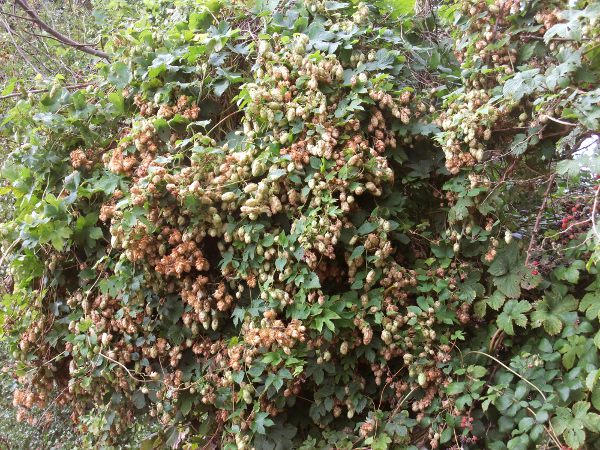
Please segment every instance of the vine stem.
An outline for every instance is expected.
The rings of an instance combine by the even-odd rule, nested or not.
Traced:
[[[475,350],[473,350],[466,353],[465,356],[469,354],[477,354],[488,357],[512,373],[520,378],[540,393],[540,394],[546,402],[547,398],[545,395],[537,386],[509,367],[493,356],[487,353]]]
[[[11,251],[15,246],[17,244],[21,241],[21,238],[17,238],[19,239],[14,240],[6,250],[0,259],[0,266],[1,268],[6,258],[11,252]]]
[[[118,365],[124,369],[132,379],[138,382],[143,383],[148,383],[153,380],[148,381],[144,379],[140,379],[134,376],[134,375],[125,365],[118,361],[108,356],[101,352],[98,352],[99,355],[108,360]]]

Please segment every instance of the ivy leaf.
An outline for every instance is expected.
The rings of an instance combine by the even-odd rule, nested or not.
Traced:
[[[40,243],[45,243],[50,242],[54,248],[58,251],[62,251],[64,247],[66,241],[72,234],[72,230],[62,222],[56,222],[52,228],[48,229],[46,233],[40,238]]]
[[[448,220],[451,222],[455,222],[463,219],[467,217],[469,213],[468,207],[473,206],[473,200],[468,197],[464,197],[459,199],[456,203],[450,210],[448,216]]]
[[[519,50],[519,61],[524,62],[528,61],[534,54],[541,47],[538,42],[532,42],[534,43],[529,43],[522,46]]]
[[[201,13],[194,13],[190,14],[188,22],[188,26],[190,30],[206,30],[210,26],[212,22],[212,18],[209,11],[205,11]]]
[[[274,426],[270,427],[267,434],[263,435],[257,435],[255,438],[254,447],[265,450],[286,450],[294,447],[293,440],[297,432],[297,428],[290,424],[286,424],[280,420],[277,420]]]
[[[102,176],[96,179],[90,180],[90,184],[91,192],[102,192],[108,195],[112,194],[117,188],[122,179],[119,175],[106,171]]]
[[[358,110],[363,110],[365,109],[361,106],[362,100],[356,93],[352,93],[341,100],[338,105],[334,114],[335,118],[340,118],[352,113]]]
[[[525,327],[528,319],[524,314],[531,309],[531,304],[524,300],[519,301],[513,300],[509,300],[504,306],[503,312],[498,316],[497,321],[498,327],[510,335],[514,335],[514,331],[513,322],[520,327]]]
[[[171,63],[175,62],[175,56],[169,53],[159,53],[154,59],[152,63],[148,68],[148,78],[152,79],[157,77],[171,67]]]

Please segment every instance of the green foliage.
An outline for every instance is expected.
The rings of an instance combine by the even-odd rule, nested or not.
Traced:
[[[591,405],[588,402],[580,401],[574,404],[571,409],[563,407],[558,407],[556,411],[556,416],[552,418],[552,423],[554,430],[557,435],[563,435],[566,444],[572,448],[580,448],[585,442],[585,429],[595,433],[600,432],[600,415],[589,411]]]
[[[3,2],[0,8],[0,56],[4,68],[0,73],[0,82],[2,86],[0,97],[21,93],[31,89],[42,89],[56,76],[68,84],[85,83],[89,73],[93,68],[95,58],[81,51],[76,47],[69,47],[36,27],[15,2]],[[98,28],[91,14],[92,1],[51,2],[36,0],[29,0],[28,4],[48,26],[60,33],[80,42],[91,42],[96,40]],[[8,106],[0,98],[3,107]]]
[[[61,402],[71,404],[84,447],[122,447],[132,429],[141,448],[459,448],[595,448],[598,439],[600,312],[597,147],[578,160],[582,144],[597,138],[600,29],[597,6],[583,2],[459,1],[438,6],[433,17],[410,2],[365,3],[308,0],[281,8],[277,2],[227,3],[165,0],[130,4],[118,0],[101,5],[94,14],[112,61],[99,63],[93,86],[73,91],[57,79],[47,93],[17,100],[1,117],[2,134],[14,141],[2,174],[15,203],[15,216],[1,227],[13,286],[3,298],[1,314],[5,335],[18,362],[20,415],[29,415],[33,404],[44,405],[53,386]]]

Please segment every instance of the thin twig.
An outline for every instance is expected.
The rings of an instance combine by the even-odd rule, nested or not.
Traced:
[[[238,109],[233,112],[229,114],[223,118],[212,127],[206,134],[206,136],[209,136],[211,133],[213,131],[222,123],[226,120],[233,116],[233,115],[237,114],[242,111]]]
[[[529,263],[530,255],[534,245],[536,238],[537,234],[539,231],[542,216],[546,206],[548,198],[554,184],[554,181],[557,175],[555,171],[551,176],[548,183],[547,189],[546,189],[542,203],[538,212],[532,233],[530,242],[527,251],[525,263],[526,267]]]
[[[25,30],[21,30],[25,33],[35,37],[42,38],[46,38],[51,39],[60,43],[63,43],[60,39],[50,35],[44,35]],[[95,44],[94,44],[81,43],[76,45],[72,45],[70,46],[77,47],[91,47],[95,45]]]
[[[143,379],[136,378],[134,375],[125,365],[118,361],[106,355],[101,352],[97,353],[104,358],[114,363],[115,363],[124,369],[132,379],[138,382],[143,383],[149,383],[150,381]]]
[[[7,32],[16,50],[24,61],[29,65],[30,65],[35,72],[41,75],[42,73],[31,61],[24,52],[24,51],[19,45],[14,38],[13,33],[8,23],[2,17],[3,26]]]
[[[600,192],[600,184],[595,187],[595,191],[594,201],[591,214],[592,226],[593,231],[600,243],[600,235],[596,227],[595,216],[596,216],[596,212],[598,205],[598,200]]]
[[[552,121],[566,126],[577,127],[577,124],[576,124],[558,119],[555,118],[551,116],[546,116],[548,119]]]
[[[51,91],[48,89],[35,89],[30,91],[12,93],[4,96],[0,96],[0,100],[31,94],[43,93]],[[89,82],[87,83],[81,83],[70,85],[62,86],[66,89],[70,90],[74,89],[78,89],[89,86],[94,85],[94,83]]]
[[[524,381],[532,387],[537,391],[538,391],[544,400],[547,401],[547,397],[545,395],[537,386],[502,362],[493,356],[487,353],[475,350],[473,350],[466,353],[465,356],[469,354],[478,354],[489,358],[499,364],[507,370],[518,377]]]
[[[16,19],[28,21],[34,23],[36,22],[32,19],[31,18],[15,14],[10,13],[5,11],[0,11],[0,14],[9,16]]]

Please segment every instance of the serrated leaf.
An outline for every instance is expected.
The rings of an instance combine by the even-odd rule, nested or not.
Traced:
[[[125,112],[125,105],[123,95],[119,92],[113,92],[108,95],[109,100],[113,105],[117,113],[121,114]]]
[[[567,338],[567,342],[561,347],[559,351],[563,354],[562,358],[563,366],[569,370],[575,365],[576,359],[581,358],[585,352],[587,338],[585,336],[577,335],[572,335]]]
[[[131,72],[125,63],[120,61],[113,63],[110,67],[108,77],[108,81],[113,84],[119,89],[122,89],[127,86],[130,82],[132,78]]]
[[[463,382],[451,382],[446,388],[446,393],[449,395],[456,395],[461,393],[464,392],[465,388],[465,383]]]
[[[314,328],[321,333],[323,329],[324,324],[330,331],[335,332],[335,325],[332,320],[341,318],[336,312],[329,310],[324,310],[321,315],[315,317],[314,322]]]
[[[532,69],[518,72],[510,79],[506,81],[503,87],[503,96],[511,97],[515,100],[519,101],[526,95],[532,94],[540,84],[540,80],[544,78],[539,74],[539,69]]]
[[[392,441],[392,440],[386,433],[382,433],[373,439],[371,446],[371,450],[387,450],[389,445]]]
[[[521,289],[520,285],[526,274],[526,269],[523,263],[523,259],[520,253],[516,243],[512,243],[501,250],[496,257],[488,269],[488,273],[494,276],[493,281],[494,285],[507,297],[512,298],[520,297]]]
[[[594,337],[594,339],[593,341],[596,347],[600,349],[600,331],[598,331]]]
[[[319,278],[316,273],[312,272],[311,272],[308,277],[302,285],[303,288],[308,289],[317,289],[321,287],[321,282],[320,284]]]
[[[511,144],[511,151],[514,155],[518,156],[522,154],[527,150],[528,146],[528,142],[527,135],[521,133],[516,135],[515,136]]]
[[[266,434],[266,428],[273,426],[274,422],[269,418],[269,414],[260,410],[256,415],[251,428],[260,434]]]
[[[555,285],[552,290],[545,295],[542,301],[538,302],[535,306],[535,310],[532,314],[532,327],[535,328],[542,326],[547,333],[552,336],[560,333],[566,320],[565,313],[577,310],[578,302],[572,295],[565,295],[567,291],[567,287],[560,285]]]
[[[600,318],[600,294],[597,290],[592,292],[588,292],[582,299],[579,305],[579,311],[585,312],[586,318],[590,320]]]
[[[599,411],[600,411],[600,383],[596,383],[591,392],[591,402],[595,409]]]
[[[525,327],[527,323],[527,317],[523,314],[531,309],[531,304],[524,300],[519,301],[513,300],[509,300],[504,306],[502,313],[498,316],[497,321],[498,327],[510,335],[514,335],[514,328],[513,323],[521,327]]]
[[[486,301],[489,306],[496,311],[500,310],[504,304],[506,300],[506,297],[498,290],[493,293]]]
[[[132,395],[132,399],[133,403],[137,409],[142,409],[145,405],[145,396],[140,390],[136,390]]]

